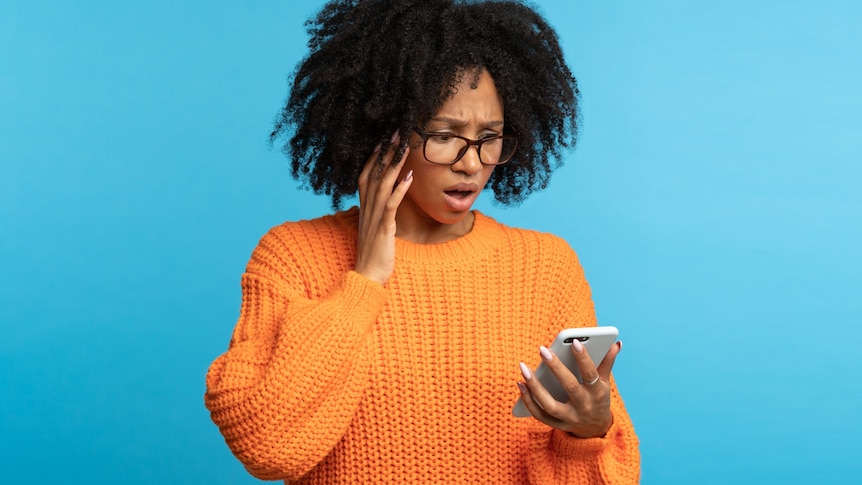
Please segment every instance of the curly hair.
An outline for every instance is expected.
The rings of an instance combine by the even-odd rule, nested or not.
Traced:
[[[292,176],[317,192],[330,196],[334,208],[339,208],[343,197],[357,193],[359,175],[375,143],[380,142],[385,148],[393,131],[400,131],[403,149],[411,129],[431,118],[451,95],[465,72],[489,72],[503,101],[506,124],[521,136],[516,157],[495,169],[488,183],[499,203],[516,206],[534,191],[546,188],[552,171],[561,164],[561,149],[575,146],[578,133],[579,111],[577,82],[567,66],[555,32],[535,9],[520,1],[397,0],[336,0],[328,2],[314,18],[306,22],[310,51],[293,72],[291,91],[270,135],[270,141],[287,140],[281,148],[291,161]]]

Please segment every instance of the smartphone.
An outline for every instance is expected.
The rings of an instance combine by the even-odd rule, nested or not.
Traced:
[[[571,328],[562,330],[557,336],[549,348],[574,375],[582,383],[582,378],[571,349],[572,342],[577,339],[585,348],[595,365],[598,366],[618,337],[618,328],[611,326],[601,326],[599,327]],[[568,402],[568,396],[553,373],[545,364],[541,363],[535,371],[534,375],[555,399],[561,402]],[[512,410],[514,417],[527,417],[531,416],[521,397],[519,397]]]

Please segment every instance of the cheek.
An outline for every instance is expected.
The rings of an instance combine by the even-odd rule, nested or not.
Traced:
[[[403,178],[409,170],[413,170],[415,175],[419,174],[422,170],[425,164],[424,161],[424,157],[421,151],[423,147],[419,146],[418,148],[411,146],[410,151],[402,166],[401,173]]]
[[[486,166],[483,171],[484,183],[487,184],[487,182],[490,178],[494,171],[496,167],[497,166]]]
[[[412,160],[412,152],[402,164],[400,170],[399,176],[399,180],[402,180],[407,174],[410,170],[414,170],[414,176],[417,174],[416,165]]]

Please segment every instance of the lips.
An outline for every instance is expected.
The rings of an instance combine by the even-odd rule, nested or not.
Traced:
[[[476,192],[480,189],[477,184],[467,183],[461,183],[448,187],[443,190],[447,193],[467,193],[467,194]]]
[[[465,198],[471,195],[474,192],[468,191],[446,191],[445,193],[451,197],[458,198]]]
[[[452,210],[460,212],[469,210],[477,196],[479,189],[478,184],[460,183],[444,189],[446,203]]]

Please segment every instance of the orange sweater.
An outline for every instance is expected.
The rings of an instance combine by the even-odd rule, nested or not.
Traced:
[[[575,254],[563,240],[547,234],[506,227],[478,212],[470,234],[443,244],[423,245],[397,240],[395,272],[384,287],[353,271],[358,213],[356,208],[333,215],[274,227],[258,244],[242,278],[242,309],[227,352],[216,359],[207,373],[205,402],[231,450],[256,478],[306,484],[336,484],[491,483],[495,484],[638,483],[639,453],[635,432],[614,384],[612,388],[613,426],[604,438],[578,439],[529,418],[513,418],[511,409],[518,396],[519,360],[535,367],[539,362],[538,345],[549,343],[560,328],[596,325],[589,288]]]

